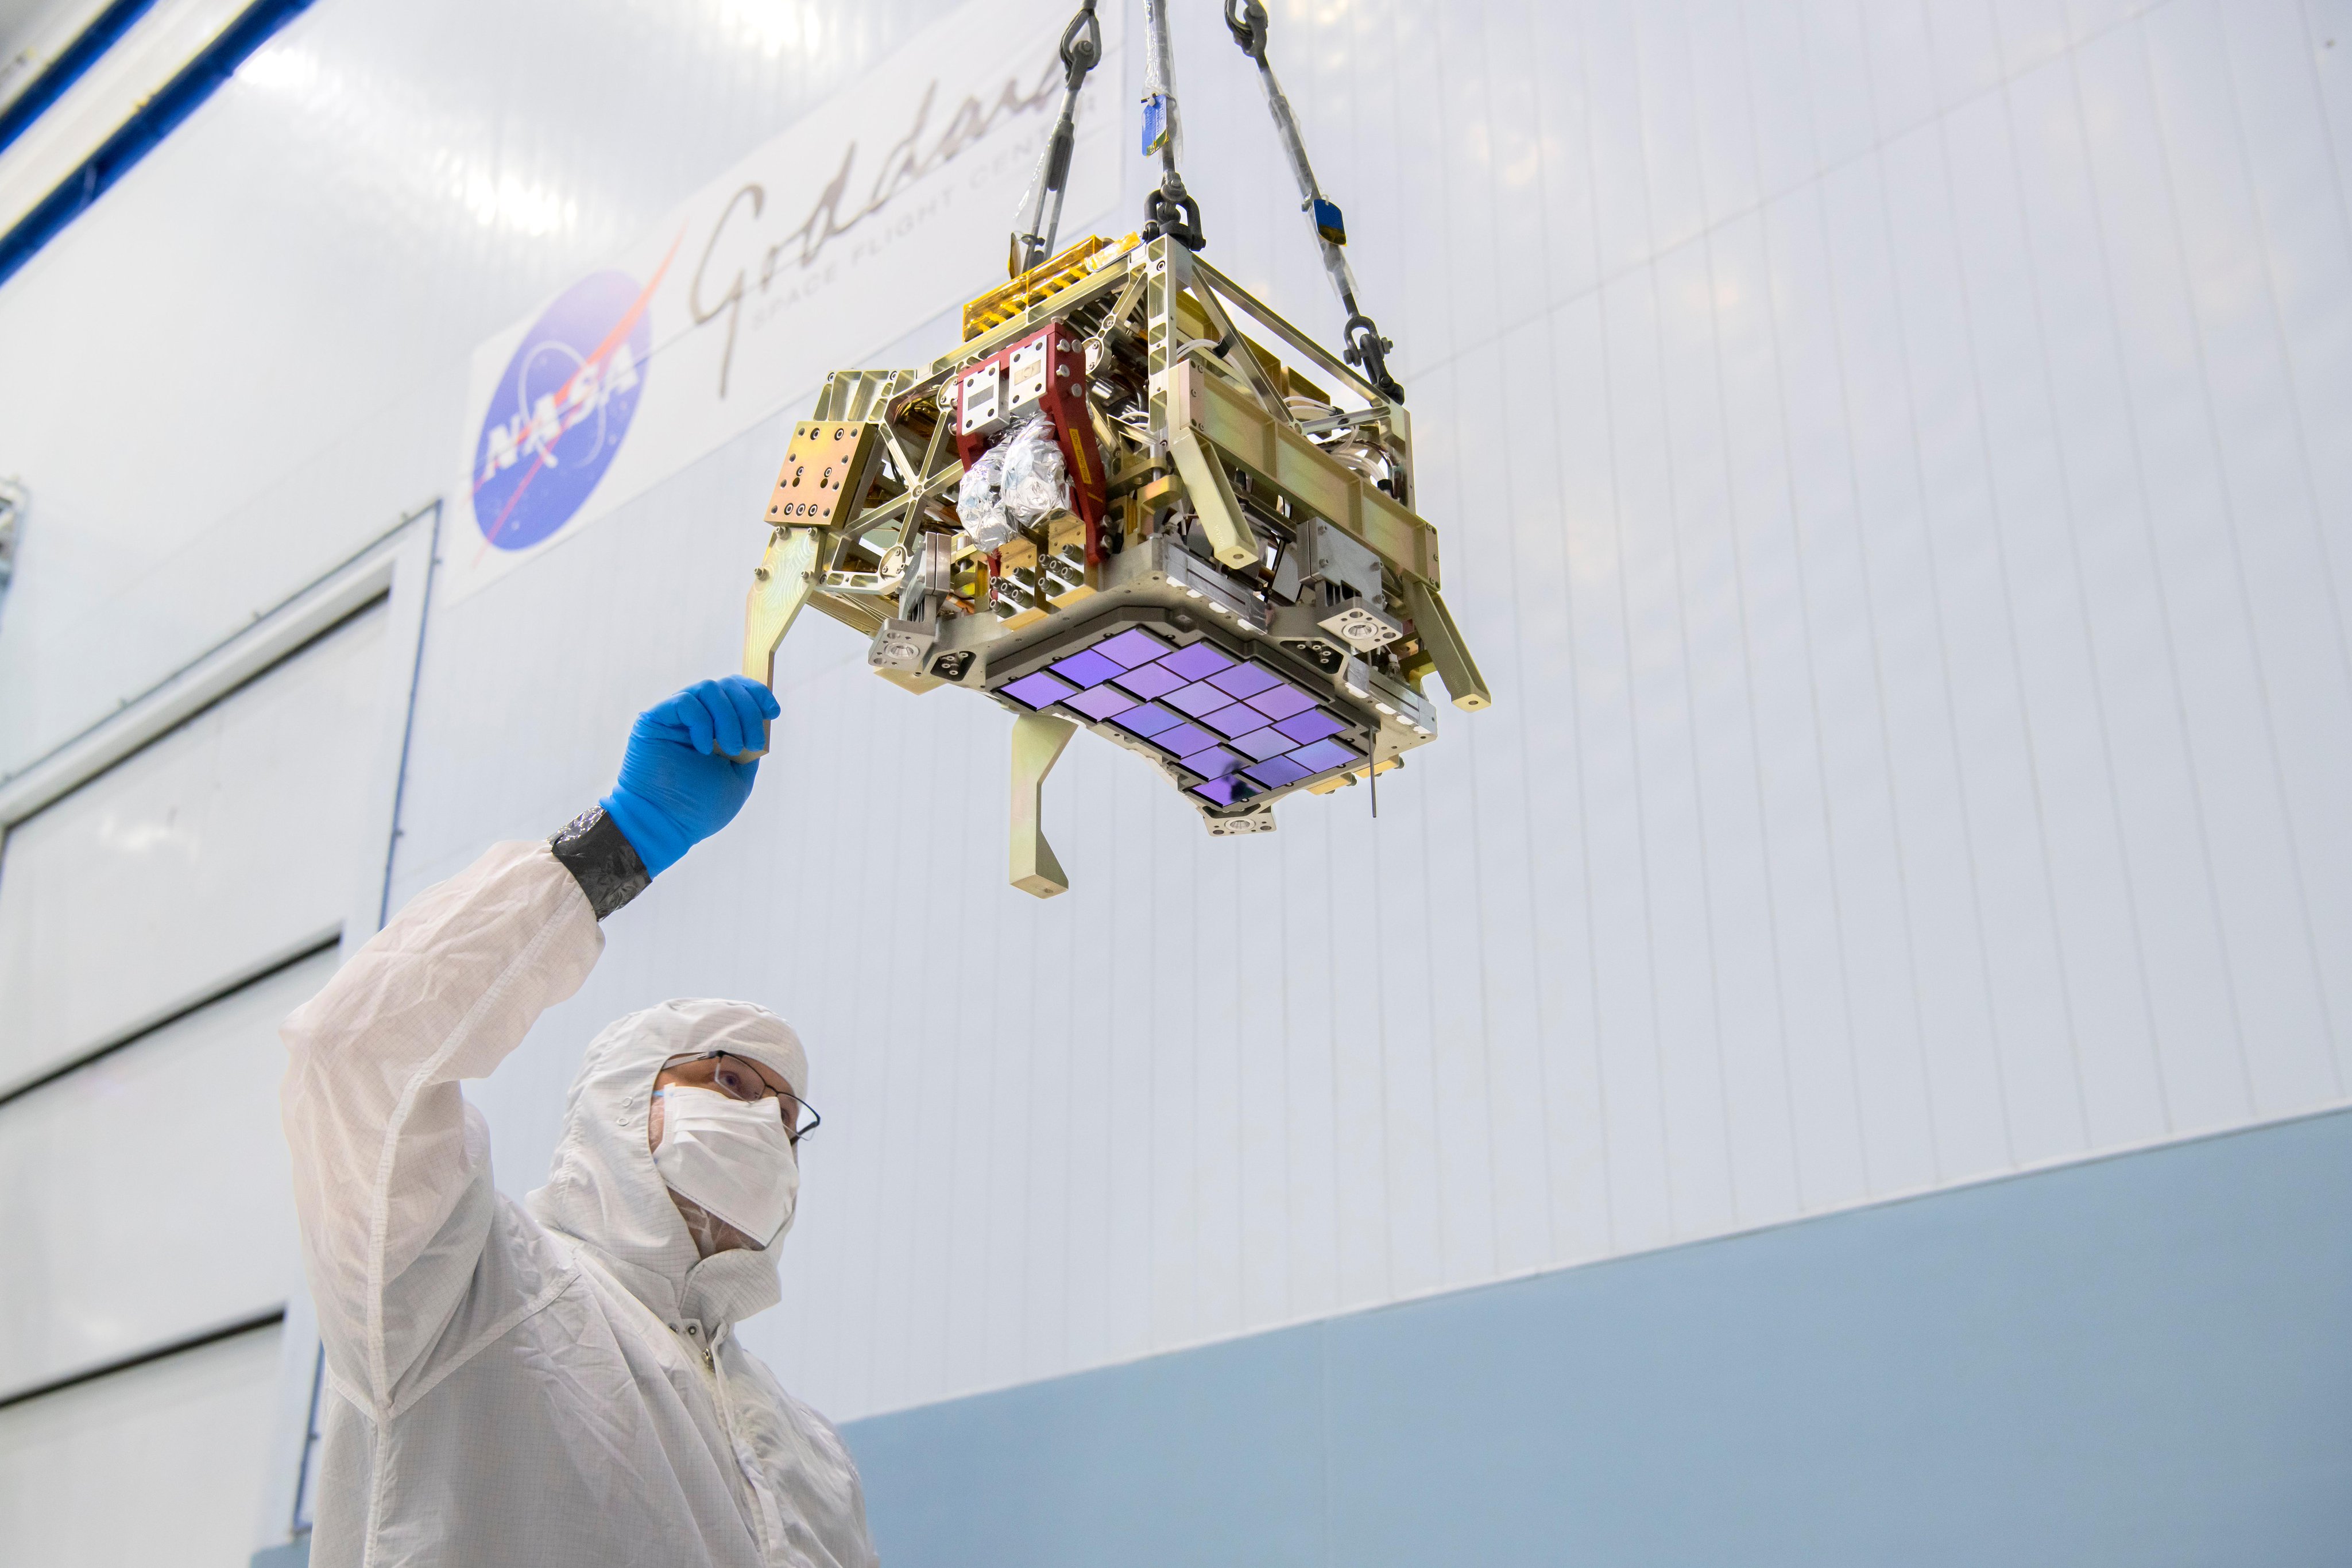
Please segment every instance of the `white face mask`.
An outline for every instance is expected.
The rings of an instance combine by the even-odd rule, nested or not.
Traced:
[[[793,1219],[799,1181],[795,1154],[775,1098],[746,1103],[698,1085],[672,1084],[662,1088],[663,1130],[653,1160],[668,1187],[765,1247],[779,1239]]]

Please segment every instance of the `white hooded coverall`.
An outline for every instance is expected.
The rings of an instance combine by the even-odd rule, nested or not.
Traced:
[[[655,1076],[671,1057],[722,1048],[761,1061],[801,1091],[807,1075],[798,1039],[782,1020],[741,1002],[673,1001],[617,1020],[593,1040],[572,1090],[550,1180],[520,1205],[494,1187],[485,1121],[459,1094],[458,1080],[488,1075],[544,1009],[575,992],[602,952],[603,936],[586,894],[544,843],[506,843],[415,900],[282,1028],[291,1058],[281,1095],[308,1274],[324,1343],[328,1390],[311,1561],[321,1568],[637,1564],[677,1568],[867,1568],[876,1563],[856,1466],[832,1426],[790,1396],[733,1335],[737,1322],[779,1300],[773,1249],[698,1254],[653,1161],[646,1124]]]

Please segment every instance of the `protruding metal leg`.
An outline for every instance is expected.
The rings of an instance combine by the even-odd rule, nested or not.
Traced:
[[[814,528],[784,528],[773,532],[747,598],[742,673],[772,688],[774,653],[810,596],[818,565],[824,530]],[[768,748],[764,731],[759,747],[739,755],[735,760],[749,760],[763,755]]]
[[[1454,705],[1467,711],[1490,707],[1492,696],[1453,619],[1437,592],[1418,580],[1407,578],[1402,584],[1407,603],[1422,643],[1431,655]]]
[[[1262,546],[1227,482],[1221,460],[1204,445],[1189,424],[1174,428],[1170,438],[1170,451],[1217,559],[1231,567],[1251,566],[1258,560]]]
[[[1034,713],[1016,718],[1011,738],[1010,884],[1042,899],[1067,891],[1067,878],[1042,832],[1042,786],[1077,727],[1072,722]]]

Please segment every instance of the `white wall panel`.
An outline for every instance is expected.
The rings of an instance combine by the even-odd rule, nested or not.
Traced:
[[[604,967],[477,1095],[512,1190],[536,1183],[580,1045],[613,1013],[679,992],[751,995],[802,1023],[824,1112],[780,1312],[750,1331],[808,1396],[844,1416],[2340,1100],[2352,996],[2352,658],[2346,654],[2352,377],[2351,93],[2335,8],[2282,0],[1608,0],[1276,5],[1274,47],[1328,186],[1349,209],[1364,303],[1397,340],[1454,602],[1498,695],[1385,782],[1377,825],[1360,791],[1289,804],[1272,839],[1210,841],[1157,782],[1101,746],[1074,747],[1047,792],[1071,894],[1040,905],[1002,887],[1003,716],[967,698],[882,688],[838,627],[812,622],[786,646],[782,741],[743,821],[614,921]],[[217,212],[288,243],[268,277],[343,280],[235,354],[194,340],[187,359],[253,366],[226,405],[277,411],[265,436],[193,424],[181,473],[221,506],[365,427],[278,393],[320,342],[390,387],[429,376],[922,23],[932,7],[778,8],[767,49],[735,8],[477,6],[446,26],[368,0],[310,13],[273,64],[215,107],[0,298],[0,325],[52,319],[164,235],[206,235],[189,266],[235,274]],[[749,511],[773,472],[778,424],[751,434],[431,623],[395,894],[404,897],[503,835],[545,834],[605,787],[631,714],[669,687],[733,664]],[[1208,11],[1177,24],[1188,164],[1218,265],[1327,335],[1337,329],[1249,71]],[[46,406],[0,423],[72,457],[61,503],[87,533],[30,533],[19,596],[57,549],[47,597],[0,622],[5,668],[102,600],[96,564],[152,497],[58,433]],[[1009,956],[1067,977],[1044,999],[990,979]],[[55,402],[82,408],[121,380],[101,361]],[[0,752],[58,722],[47,709],[0,722]],[[947,343],[940,324],[871,362],[910,363]],[[903,968],[905,930],[937,961]]]
[[[850,1414],[2088,1154],[2338,1098],[2322,1002],[2345,984],[2329,889],[2297,873],[2352,849],[2339,825],[2298,805],[2333,789],[2347,699],[2321,479],[2271,452],[2336,371],[2305,349],[2246,193],[2300,179],[2336,203],[2311,78],[2287,69],[2293,6],[2168,4],[2045,30],[1985,6],[1609,5],[1278,15],[1293,92],[1357,225],[1367,303],[1398,338],[1454,598],[1501,698],[1388,781],[1377,827],[1359,794],[1291,805],[1274,841],[1212,844],[1117,758],[1075,747],[1048,793],[1072,894],[1038,907],[994,886],[1002,721],[971,704],[870,691],[831,628],[795,634],[782,748],[740,827],[615,923],[604,967],[481,1093],[529,1186],[580,1042],[611,1011],[683,987],[758,994],[802,1019],[829,1115],[778,1322],[751,1331],[823,1405]],[[774,438],[754,434],[581,540],[499,603],[437,622],[424,688],[434,735],[514,768],[497,800],[451,776],[417,781],[399,885],[412,890],[497,833],[544,830],[597,788],[633,706],[729,655],[724,612],[628,628],[600,659],[566,756],[500,747],[504,707],[459,678],[596,581],[658,561],[646,598],[668,605],[741,555],[721,512],[759,486]],[[919,865],[929,929],[986,934],[987,953],[1099,953],[1044,1010],[962,1004],[969,969],[877,1003],[845,996],[839,927],[872,928],[893,894],[856,891],[844,841],[803,842],[792,824],[838,817],[840,778],[877,791],[856,816],[895,825],[866,874],[894,890]],[[1325,308],[1261,147],[1249,83],[1207,29],[1180,40],[1191,148],[1221,265],[1314,320]],[[2266,141],[2239,135],[2243,57],[2268,48]],[[2294,265],[2352,286],[2344,234],[2312,229]],[[2187,183],[2165,149],[2220,137],[2238,162]],[[2299,279],[2324,341],[2339,307]]]
[[[24,1288],[0,1291],[0,1396],[281,1304],[299,1279],[286,1148],[278,1118],[278,1085],[285,1066],[276,1026],[322,985],[337,962],[331,951],[298,964],[170,1024],[86,1068],[0,1105],[0,1253]]]
[[[0,1090],[20,1084],[166,1009],[177,1008],[250,967],[333,933],[342,921],[361,864],[362,813],[385,738],[382,710],[385,616],[377,607],[350,622],[10,831],[0,852],[0,992],[10,998],[8,1027],[0,1037]]]
[[[243,1568],[250,1557],[275,1399],[279,1329],[273,1325],[0,1409],[0,1560],[50,1568],[120,1568],[125,1564],[170,1564],[173,1568]]]
[[[34,497],[7,614],[0,617],[0,772],[19,767],[279,601],[431,497],[452,458],[466,357],[478,342],[641,231],[678,199],[835,91],[950,5],[945,1],[547,0],[485,5],[467,0],[341,0],[308,9],[0,291],[0,342],[9,366],[43,369],[0,379],[0,474],[22,477]]]

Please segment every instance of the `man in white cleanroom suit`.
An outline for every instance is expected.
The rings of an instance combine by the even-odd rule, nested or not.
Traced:
[[[779,1300],[775,1248],[793,1218],[808,1074],[800,1040],[786,1022],[745,1002],[675,1000],[616,1020],[587,1047],[548,1181],[519,1204],[495,1188],[484,1120],[459,1094],[458,1081],[489,1074],[545,1009],[575,992],[603,949],[601,920],[738,810],[757,766],[732,762],[778,709],[758,684],[732,676],[682,691],[635,721],[615,789],[550,842],[499,843],[457,877],[420,894],[282,1029],[291,1059],[282,1092],[305,1257],[325,1347],[328,1386],[313,1563],[507,1568],[520,1564],[860,1568],[875,1563],[856,1466],[831,1426],[789,1396],[735,1337],[738,1322]]]

